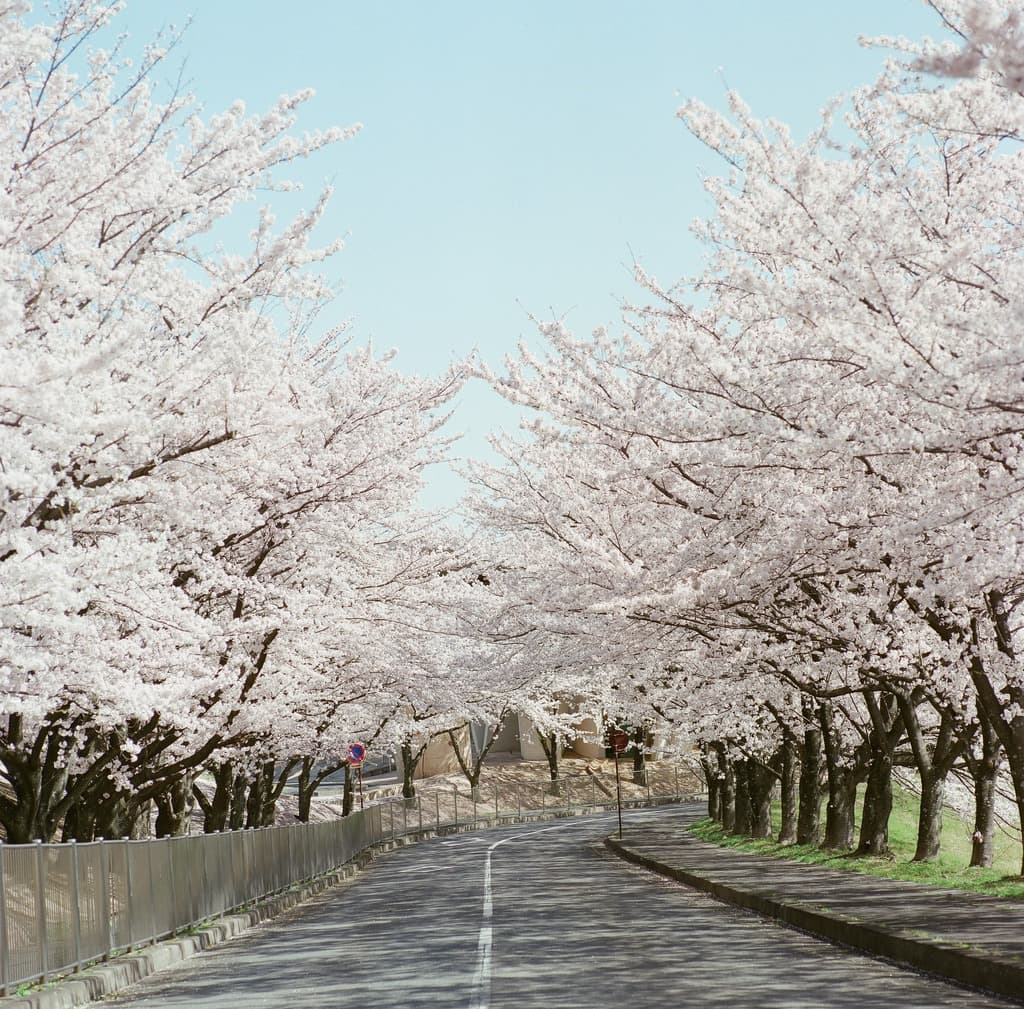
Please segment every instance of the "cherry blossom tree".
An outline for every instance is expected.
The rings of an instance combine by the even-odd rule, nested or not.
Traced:
[[[402,377],[388,358],[348,346],[340,330],[312,340],[309,327],[333,294],[319,269],[341,244],[311,245],[329,193],[282,227],[263,209],[247,252],[227,253],[213,242],[219,223],[260,190],[292,187],[279,173],[290,163],[353,135],[353,128],[292,137],[296,111],[310,92],[284,98],[267,114],[251,116],[241,103],[205,120],[185,94],[159,100],[150,82],[167,51],[154,45],[134,69],[119,51],[90,50],[117,10],[95,0],[67,0],[48,23],[33,23],[26,4],[7,4],[0,13],[1,140],[8,170],[0,199],[0,465],[3,499],[0,511],[0,699],[0,764],[12,795],[0,797],[0,820],[12,842],[40,837],[126,834],[154,799],[172,821],[183,812],[195,774],[216,753],[273,757],[299,712],[321,721],[339,701],[372,693],[387,650],[360,633],[389,602],[380,598],[378,559],[397,543],[412,549],[421,522],[410,511],[423,468],[443,458],[445,405],[459,388],[458,368],[433,379]],[[359,676],[341,676],[357,661]]]

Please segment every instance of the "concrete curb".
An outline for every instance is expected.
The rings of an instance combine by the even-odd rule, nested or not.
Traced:
[[[968,986],[1005,997],[1024,1004],[1024,965],[994,958],[983,950],[952,945],[941,940],[882,926],[849,916],[842,916],[803,902],[784,903],[773,897],[769,891],[742,890],[644,855],[613,837],[607,837],[604,844],[617,855],[644,868],[706,893],[722,901],[757,913],[832,942],[877,955]]]

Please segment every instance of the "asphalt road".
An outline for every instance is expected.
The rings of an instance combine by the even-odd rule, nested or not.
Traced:
[[[353,882],[330,892],[249,933],[138,984],[105,1005],[150,1009],[211,1009],[215,1007],[333,1009],[553,1009],[686,1009],[690,1007],[904,1009],[975,1008],[1011,1005],[828,944],[732,908],[626,864],[606,852],[600,840],[614,828],[614,815],[515,826],[427,842],[386,855]],[[639,817],[665,822],[696,814],[696,808],[664,808],[626,813],[626,824]]]

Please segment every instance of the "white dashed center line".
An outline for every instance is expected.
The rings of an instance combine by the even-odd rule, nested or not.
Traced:
[[[479,933],[477,962],[473,980],[473,993],[468,1009],[488,1009],[490,1000],[492,961],[493,929],[491,921],[493,910],[491,861],[493,851],[506,842],[558,829],[565,824],[554,826],[507,837],[489,846],[485,855],[482,915],[482,921]]]

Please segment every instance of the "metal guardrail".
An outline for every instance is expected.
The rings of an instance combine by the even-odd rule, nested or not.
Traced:
[[[592,777],[562,778],[555,795],[550,784],[523,784],[515,788],[515,807],[502,806],[500,794],[437,791],[408,800],[395,796],[342,819],[318,823],[166,838],[59,844],[0,845],[0,996],[22,986],[48,981],[114,954],[165,938],[341,866],[377,843],[405,836],[477,828],[547,815],[569,816],[616,807],[615,793]],[[623,799],[623,806],[640,806],[692,797],[682,794],[677,770],[671,775],[651,774],[643,794]]]

